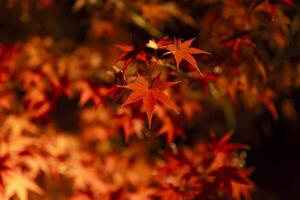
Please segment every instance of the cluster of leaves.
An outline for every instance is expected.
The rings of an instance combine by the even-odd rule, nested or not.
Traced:
[[[227,196],[239,199],[243,196],[249,198],[249,192],[254,189],[254,184],[248,179],[251,169],[244,168],[245,151],[238,154],[234,150],[246,148],[244,145],[229,143],[232,133],[228,133],[220,139],[213,138],[213,142],[202,142],[191,148],[185,146],[176,154],[165,152],[154,158],[148,150],[158,145],[154,140],[133,143],[128,147],[104,153],[100,150],[84,147],[81,141],[76,137],[60,132],[53,127],[49,127],[41,129],[24,117],[11,115],[4,122],[2,129],[2,136],[0,145],[1,151],[0,179],[1,197],[6,200],[16,197],[21,200],[47,198],[55,198],[75,200],[112,199],[151,199],[155,198],[166,199],[184,199],[215,198]],[[43,133],[40,131],[48,131]]]
[[[194,72],[195,79],[202,79],[206,76],[201,73],[199,69],[193,54],[208,54],[207,52],[194,48],[190,47],[192,40],[182,42],[174,38],[174,43],[164,40],[156,42],[152,40],[142,48],[154,49],[152,54],[131,45],[117,45],[125,52],[115,60],[118,61],[125,60],[123,71],[115,67],[114,71],[109,71],[116,83],[110,83],[110,77],[93,77],[96,75],[104,76],[96,71],[99,58],[95,55],[91,54],[91,50],[86,48],[79,49],[70,56],[62,57],[56,56],[53,47],[53,41],[49,38],[44,39],[38,38],[34,38],[22,47],[18,46],[7,48],[7,52],[2,53],[11,55],[11,51],[15,51],[15,58],[2,65],[2,71],[3,77],[2,84],[1,107],[4,112],[25,113],[30,119],[35,120],[47,119],[56,106],[58,99],[65,96],[70,99],[79,98],[78,102],[78,106],[83,107],[88,104],[93,105],[99,109],[105,109],[105,112],[110,112],[106,118],[107,129],[115,135],[120,127],[124,130],[126,141],[132,135],[137,135],[143,132],[143,117],[140,113],[139,109],[146,112],[148,121],[149,129],[151,124],[154,111],[161,120],[161,128],[157,130],[158,134],[166,134],[169,146],[177,135],[183,136],[182,130],[174,125],[174,119],[179,112],[184,110],[179,108],[169,97],[170,96],[164,92],[168,89],[171,93],[171,86],[179,85],[177,81],[161,81],[162,77],[166,79],[175,77],[179,69],[179,65],[185,61],[190,65]],[[168,61],[163,60],[157,56],[159,49],[165,49],[165,53],[172,53],[176,61],[177,69],[170,64],[170,58],[163,58]],[[130,64],[135,58],[146,63],[135,67],[133,70],[128,68]],[[166,110],[174,110],[177,114],[168,115]],[[126,99],[120,107],[116,102],[122,99]],[[92,68],[95,64],[95,71],[91,69],[87,71],[86,66]],[[132,123],[142,124],[137,128],[132,128],[139,126]],[[130,70],[133,75],[125,73]],[[129,109],[129,104],[135,105]],[[186,108],[186,110],[193,110],[193,108]],[[190,118],[193,113],[188,113]],[[120,125],[116,127],[114,122]],[[80,58],[85,55],[87,58]],[[130,94],[126,93],[131,90]]]
[[[191,8],[185,9],[185,1],[178,3],[170,1],[166,2],[127,1],[77,0],[73,6],[74,12],[88,12],[89,18],[88,41],[99,42],[101,47],[87,43],[78,45],[50,37],[33,36],[24,41],[0,45],[0,145],[0,199],[68,199],[72,200],[117,199],[160,199],[164,200],[223,199],[249,199],[255,185],[248,179],[253,169],[245,167],[245,145],[230,143],[231,131],[218,139],[212,132],[210,142],[199,141],[189,130],[199,133],[198,119],[215,120],[215,113],[223,111],[225,128],[218,128],[223,131],[238,127],[236,115],[247,111],[254,115],[266,110],[271,114],[274,120],[278,118],[278,111],[274,102],[278,92],[287,91],[291,86],[300,87],[300,81],[296,78],[300,70],[291,69],[287,52],[294,48],[291,43],[297,31],[297,20],[291,21],[292,16],[287,17],[284,9],[297,9],[293,1],[241,1],[193,0],[194,4],[204,9],[202,19],[197,19]],[[24,23],[30,19],[31,8],[53,9],[58,3],[52,0],[27,1],[8,0],[8,10],[20,6],[23,13],[21,19]],[[177,23],[181,23],[200,30],[197,38],[163,37],[164,28]],[[130,36],[132,44],[119,44],[120,35],[126,32],[122,24],[128,21],[152,36],[143,41],[138,35]],[[196,138],[193,146],[184,145],[185,139]],[[107,41],[113,37],[118,45],[114,46]],[[293,104],[286,111],[290,117]],[[218,129],[207,124],[206,129]],[[116,49],[122,52],[117,56]]]
[[[110,147],[102,147],[111,139],[117,137],[120,132],[124,132],[124,137],[127,141],[133,136],[147,137],[143,114],[140,110],[146,112],[149,129],[155,112],[158,119],[152,128],[154,135],[165,135],[167,144],[177,152],[174,140],[177,136],[184,137],[185,133],[181,127],[177,125],[179,110],[189,118],[197,108],[196,103],[186,106],[185,110],[176,105],[165,91],[170,90],[171,86],[179,85],[179,81],[164,81],[160,79],[174,78],[179,71],[184,61],[191,66],[186,69],[196,79],[202,79],[207,76],[201,73],[193,54],[208,54],[208,53],[190,46],[193,40],[182,41],[175,39],[171,42],[164,40],[156,42],[152,39],[141,50],[131,45],[118,45],[124,52],[115,62],[125,61],[124,70],[116,69],[113,77],[117,83],[110,85],[91,79],[95,74],[92,69],[92,64],[97,65],[97,55],[95,59],[88,48],[81,48],[69,56],[60,57],[55,54],[54,44],[50,38],[35,38],[22,45],[8,46],[3,46],[1,72],[2,76],[1,87],[1,105],[3,125],[1,127],[1,194],[8,200],[15,196],[22,200],[26,200],[30,191],[42,195],[44,190],[49,189],[44,185],[39,187],[36,181],[49,183],[49,179],[56,179],[60,185],[66,182],[70,185],[69,199],[148,199],[158,197],[162,199],[191,199],[213,195],[218,196],[221,191],[226,191],[226,195],[240,198],[241,189],[233,184],[241,184],[247,186],[245,190],[250,191],[250,181],[239,172],[242,166],[242,159],[231,151],[243,146],[227,144],[230,134],[215,144],[200,144],[206,148],[201,154],[187,155],[194,152],[189,148],[182,149],[183,153],[169,154],[164,155],[165,161],[157,157],[151,158],[147,152],[141,155],[142,151],[154,148],[145,148],[145,144],[141,147],[129,147],[116,152]],[[78,106],[82,108],[79,133],[84,143],[79,142],[78,138],[67,137],[51,126],[51,113],[56,111],[57,103],[62,96],[78,101]],[[125,71],[131,71],[131,62],[135,59],[139,59],[145,63],[135,67],[134,75],[126,75]],[[224,169],[233,170],[233,178],[223,179],[223,175],[217,171]],[[163,55],[169,53],[173,55],[177,67],[173,67],[171,58],[158,58],[157,54]],[[99,150],[91,147],[92,143],[97,141]],[[117,102],[120,98],[125,100],[121,106]],[[146,53],[146,48],[153,49],[153,53]],[[90,65],[90,70],[86,71],[86,65]],[[168,114],[168,110],[174,111]],[[174,180],[168,180],[174,176]],[[162,69],[166,70],[157,72]]]

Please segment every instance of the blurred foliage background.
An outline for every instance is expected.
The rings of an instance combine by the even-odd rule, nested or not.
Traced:
[[[38,49],[41,38],[48,38],[54,55],[63,55],[74,51],[84,56],[90,52],[96,52],[93,62],[108,69],[114,64],[114,59],[118,56],[119,50],[113,45],[121,43],[129,43],[133,41],[146,42],[152,38],[159,39],[165,37],[196,38],[195,45],[210,52],[211,56],[201,63],[202,68],[218,76],[218,79],[214,85],[208,84],[209,97],[201,99],[202,106],[200,113],[193,117],[192,122],[184,125],[189,136],[184,143],[192,144],[199,139],[208,138],[208,132],[212,130],[221,133],[231,130],[235,130],[234,139],[239,142],[247,144],[252,148],[248,152],[247,165],[256,167],[251,177],[258,187],[253,199],[267,199],[271,200],[292,199],[299,199],[300,175],[300,71],[300,36],[299,32],[300,18],[299,2],[276,0],[191,0],[169,1],[155,0],[151,1],[141,0],[133,1],[127,0],[1,0],[0,7],[0,44],[28,42],[36,43]],[[76,130],[76,120],[79,120],[76,111],[77,100],[69,100],[65,98],[60,98],[51,116],[55,120],[59,128],[65,130]],[[58,117],[63,114],[67,117],[62,120]],[[46,39],[43,45],[48,46]],[[97,74],[98,78],[105,75]]]

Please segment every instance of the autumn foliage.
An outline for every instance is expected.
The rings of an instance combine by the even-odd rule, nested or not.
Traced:
[[[35,27],[36,13],[47,12],[47,25],[52,26],[53,21],[66,17],[67,23],[73,23],[70,27],[59,26],[50,28],[47,34],[32,33],[20,38],[14,37],[10,42],[2,41],[0,51],[0,200],[62,199],[75,200],[146,200],[150,199],[173,200],[220,199],[249,200],[256,187],[250,177],[255,167],[245,165],[248,145],[233,142],[232,136],[239,127],[239,114],[249,112],[253,115],[266,111],[276,120],[279,114],[274,102],[279,92],[293,85],[299,87],[300,81],[280,72],[281,64],[289,62],[284,53],[296,31],[293,25],[293,17],[285,14],[288,10],[298,9],[293,1],[204,0],[182,1],[125,1],[79,0],[62,2],[53,0],[43,0],[27,1],[9,0],[1,4],[1,22],[7,20],[12,24],[19,21],[29,27]],[[84,38],[78,39],[72,27],[81,23],[89,24],[82,27]],[[66,28],[72,29],[70,33],[63,33]],[[291,71],[290,63],[283,65]],[[299,76],[299,65],[294,75]],[[193,34],[184,32],[193,29]],[[15,19],[4,18],[13,15]]]

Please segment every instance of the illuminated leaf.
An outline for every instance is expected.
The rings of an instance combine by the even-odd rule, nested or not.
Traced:
[[[34,192],[38,194],[42,194],[43,193],[41,188],[33,181],[20,173],[16,172],[10,172],[4,177],[5,187],[5,192],[4,194],[5,198],[9,199],[13,197],[15,195],[21,200],[28,200],[28,196],[29,192],[30,191]]]
[[[179,68],[180,63],[184,60],[191,64],[194,69],[201,73],[198,66],[197,62],[193,56],[191,55],[196,54],[210,54],[207,52],[196,48],[190,47],[194,39],[191,39],[183,42],[179,39],[174,38],[174,43],[166,46],[167,50],[169,50],[174,56],[176,63],[176,67]]]
[[[144,102],[142,106],[145,111],[146,111],[148,119],[149,126],[151,126],[151,124],[153,113],[155,109],[155,105],[159,102],[165,107],[174,111],[177,112],[176,106],[163,91],[164,90],[178,83],[179,82],[162,82],[158,79],[160,79],[160,75],[159,75],[153,79],[151,84],[148,83],[146,79],[142,76],[138,75],[137,79],[132,83],[130,83],[124,86],[124,87],[133,91],[122,105],[123,106],[124,106],[140,101]]]

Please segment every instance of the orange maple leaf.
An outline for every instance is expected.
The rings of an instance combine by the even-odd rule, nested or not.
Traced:
[[[141,44],[133,39],[133,45],[125,44],[120,44],[115,46],[124,52],[116,59],[115,63],[119,62],[120,61],[124,61],[124,67],[123,71],[126,71],[127,68],[135,59],[143,62],[147,64],[148,66],[149,62],[149,59],[148,54],[144,51],[145,47],[145,44],[143,43]]]
[[[166,117],[163,121],[163,125],[162,126],[158,131],[158,135],[166,134],[166,141],[168,145],[171,145],[175,137],[178,136],[183,137],[184,135],[183,130],[179,128],[174,125],[170,117]]]
[[[163,109],[160,108],[162,107],[158,107],[157,112],[158,115],[162,122],[162,126],[160,128],[157,133],[157,135],[165,135],[166,137],[166,144],[170,146],[175,138],[175,137],[179,136],[180,137],[184,137],[185,135],[182,129],[178,127],[178,124],[172,120],[172,118],[167,115]]]
[[[234,132],[230,131],[227,133],[221,138],[217,141],[216,142],[213,146],[213,150],[215,154],[217,154],[221,152],[227,155],[231,153],[232,151],[244,148],[250,148],[247,145],[243,144],[231,143],[229,142]],[[211,133],[214,134],[216,133]]]
[[[142,108],[146,111],[149,125],[149,127],[151,127],[151,123],[154,110],[158,100],[164,107],[173,110],[178,113],[176,106],[163,91],[165,89],[174,85],[178,83],[179,82],[163,82],[159,81],[160,77],[160,74],[154,78],[150,85],[147,81],[143,76],[138,75],[138,76],[135,82],[125,85],[124,87],[133,91],[122,105],[122,107],[142,100],[143,103]]]
[[[78,81],[76,85],[77,88],[80,92],[80,97],[79,104],[80,106],[84,106],[87,102],[92,101],[93,101],[95,105],[99,105],[101,102],[101,100],[98,94],[97,93],[90,85],[87,81]]]
[[[74,182],[73,185],[75,190],[80,190],[84,191],[89,189],[95,193],[102,193],[107,192],[109,188],[107,186],[104,182],[100,179],[98,169],[94,166],[85,165],[80,162],[75,161],[70,164],[70,167],[66,173],[67,177],[68,177],[72,178]]]
[[[13,98],[14,94],[9,92],[1,92],[0,97],[0,109],[3,110],[7,110],[11,109],[12,105]]]
[[[11,172],[6,174],[8,175],[4,177],[5,188],[5,192],[4,193],[5,199],[9,199],[16,195],[21,200],[28,200],[28,192],[31,191],[40,194],[42,194],[43,191],[42,190],[36,183],[29,178],[20,173],[16,172]]]
[[[118,116],[118,120],[117,120],[123,128],[124,131],[125,141],[128,141],[131,136],[136,135],[140,137],[142,136],[144,127],[144,122],[141,118],[134,115],[133,116],[133,111],[130,109],[122,109],[122,111],[121,115]]]
[[[252,172],[253,172],[253,168],[244,168],[239,170],[239,175],[244,179],[248,181],[248,184],[239,183],[239,182],[232,180],[231,179],[232,192],[232,196],[235,200],[239,200],[243,199],[247,200],[251,200],[251,191],[255,190],[255,186],[253,182],[252,183],[249,177]],[[243,197],[245,198],[242,198]]]
[[[178,70],[180,63],[184,60],[185,60],[189,63],[201,74],[202,74],[199,68],[195,59],[192,55],[193,54],[210,54],[210,53],[196,48],[190,47],[190,46],[194,39],[186,40],[188,41],[183,42],[179,39],[174,38],[174,44],[170,44],[166,46],[166,50],[167,48],[174,56],[176,62],[176,66]]]
[[[249,186],[249,181],[245,175],[247,174],[241,174],[241,169],[240,169],[233,167],[229,167],[225,166],[213,171],[210,175],[215,176],[214,182],[223,192],[229,196],[233,196],[233,189],[234,191],[234,197],[237,198],[242,193],[246,194],[247,197],[246,191],[244,191],[240,190],[243,188],[237,188],[241,185]],[[251,188],[247,187],[245,188],[249,189]]]

